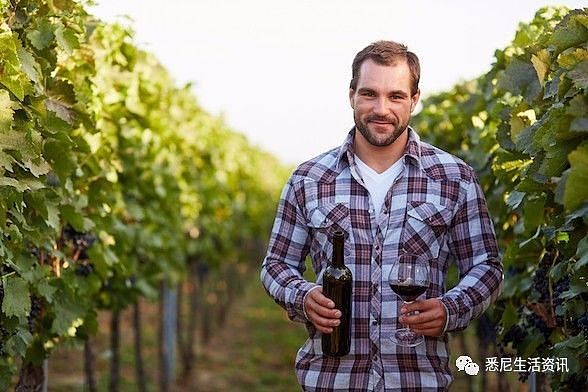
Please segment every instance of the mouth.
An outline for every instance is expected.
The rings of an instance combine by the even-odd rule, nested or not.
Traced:
[[[371,116],[366,119],[368,124],[372,124],[379,127],[383,127],[394,126],[395,122],[391,119],[386,117],[375,116]]]

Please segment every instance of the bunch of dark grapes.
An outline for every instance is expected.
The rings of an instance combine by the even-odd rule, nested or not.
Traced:
[[[580,372],[576,372],[572,373],[567,373],[570,375],[565,380],[561,381],[557,387],[557,390],[566,392],[568,391],[572,392],[573,391],[584,391],[588,390],[588,379],[586,375]]]
[[[9,336],[9,334],[4,325],[2,322],[1,316],[0,318],[0,356],[5,355],[4,342],[6,342]],[[0,281],[0,305],[3,301],[4,297],[4,288],[2,283]]]
[[[588,336],[588,315],[585,315],[578,319],[578,326],[583,333],[584,333],[587,338]]]
[[[549,297],[549,288],[548,271],[548,267],[546,261],[546,257],[543,257],[534,273],[533,280],[533,287],[535,291],[539,294],[539,302],[544,303],[548,301]]]
[[[512,342],[513,344],[522,342],[526,336],[526,332],[522,329],[520,325],[516,324],[515,324],[508,329],[504,335],[502,340],[504,344],[509,344],[507,343]]]
[[[544,319],[535,313],[531,313],[528,317],[527,320],[529,321],[530,325],[543,334],[543,336],[547,339],[552,332],[554,328],[549,327],[544,320]]]
[[[39,317],[41,313],[42,309],[42,299],[36,296],[32,296],[31,301],[31,308],[30,312],[28,316],[28,328],[31,333],[34,331],[35,324]]]
[[[77,231],[68,225],[63,230],[63,239],[73,251],[74,255],[74,258],[78,263],[74,273],[79,276],[86,277],[94,271],[94,265],[88,261],[88,257],[87,250],[93,245],[96,240],[96,236],[92,232],[82,233]]]
[[[86,277],[91,274],[94,270],[94,267],[92,263],[84,263],[80,264],[76,267],[75,274],[82,277]]]
[[[80,251],[79,259],[87,259],[86,250],[96,241],[96,237],[92,232],[82,233],[77,231],[68,225],[63,230],[63,238],[65,242],[70,242],[76,251]]]
[[[563,304],[563,299],[561,298],[561,294],[566,291],[570,289],[570,280],[569,276],[567,276],[560,280],[555,287],[553,291],[553,305],[555,310]],[[556,315],[555,317],[558,326],[563,328],[565,319],[563,315]]]

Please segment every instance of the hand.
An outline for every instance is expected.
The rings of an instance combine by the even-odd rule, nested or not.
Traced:
[[[328,334],[332,333],[333,329],[332,327],[340,324],[341,311],[335,308],[334,302],[322,294],[322,287],[312,290],[306,297],[304,304],[304,309],[309,320],[319,332]]]
[[[447,316],[445,307],[439,298],[430,298],[432,299],[420,300],[404,304],[401,309],[401,316],[399,321],[410,328],[415,333],[427,336],[438,337],[441,335],[445,326]],[[410,315],[405,314],[418,310],[418,314]]]

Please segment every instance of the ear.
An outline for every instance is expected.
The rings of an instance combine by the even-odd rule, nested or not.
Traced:
[[[354,99],[355,92],[354,90],[350,88],[349,91],[349,98],[351,107],[354,109],[355,104]]]
[[[420,90],[416,90],[418,91],[411,97],[412,102],[411,103],[411,107],[410,111],[412,112],[415,108],[419,100],[420,96]]]

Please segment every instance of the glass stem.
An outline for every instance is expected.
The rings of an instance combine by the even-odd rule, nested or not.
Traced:
[[[414,302],[415,301],[403,301],[405,305],[406,304],[410,304]],[[408,331],[411,331],[410,327],[411,326],[407,324],[406,328],[407,328]],[[410,312],[406,314],[408,315],[407,316],[412,314],[414,312]]]

